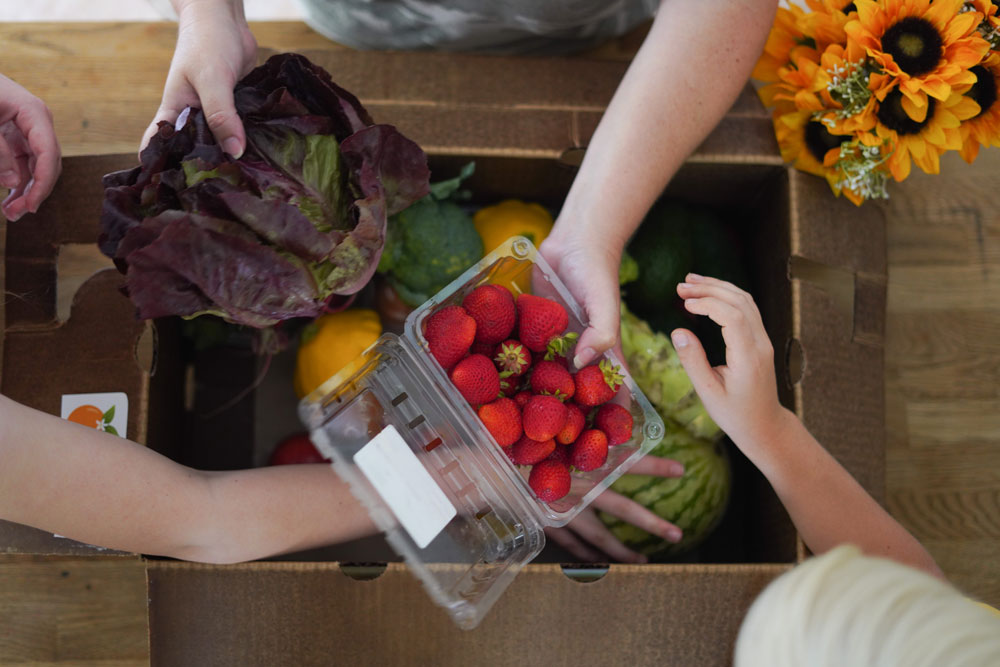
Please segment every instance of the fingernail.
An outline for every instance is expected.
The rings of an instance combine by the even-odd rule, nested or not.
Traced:
[[[673,463],[670,467],[670,471],[673,476],[678,477],[683,476],[685,469],[682,463]]]
[[[18,174],[10,169],[6,171],[0,172],[0,185],[8,188],[12,188],[16,187],[19,181]]]
[[[703,278],[701,275],[693,273],[688,273],[686,276],[686,280],[693,282],[700,282]]]
[[[224,151],[235,159],[238,159],[243,154],[243,149],[238,139],[234,137],[230,137],[225,139],[222,145]]]
[[[682,533],[679,528],[673,527],[669,527],[665,532],[665,537],[670,541],[675,543],[679,542],[682,538]]]
[[[590,363],[595,355],[594,349],[588,347],[581,350],[575,355],[573,362],[575,367],[579,369]]]
[[[682,348],[686,347],[689,343],[688,336],[683,332],[678,330],[671,333],[671,339],[673,343],[675,348]]]
[[[691,283],[683,282],[678,285],[681,288],[688,288],[692,287]]]

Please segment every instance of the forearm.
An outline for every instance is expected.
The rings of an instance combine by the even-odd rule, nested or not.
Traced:
[[[560,218],[573,224],[557,225],[554,234],[594,234],[619,251],[680,166],[727,112],[746,83],[772,24],[776,0],[744,0],[740,2],[664,0],[647,36],[614,95],[591,140],[581,167],[567,196]]]
[[[942,577],[940,570],[924,547],[865,491],[863,487],[829,454],[792,413],[784,410],[782,421],[769,443],[741,443],[741,448],[769,481],[783,504],[807,547],[814,553],[820,554],[840,544],[853,543],[870,555],[887,557]]]
[[[32,410],[0,395],[0,518],[36,527],[88,543],[122,550],[209,562],[230,562],[248,560],[323,544],[344,541],[376,531],[362,508],[352,499],[345,486],[328,466],[287,466],[221,473],[195,471],[133,442]]]

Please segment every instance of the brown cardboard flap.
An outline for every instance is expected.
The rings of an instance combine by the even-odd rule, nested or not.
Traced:
[[[56,536],[51,533],[27,526],[0,519],[0,553],[9,554],[20,554],[74,556],[127,558],[140,559],[141,555],[114,550],[79,542],[71,539]]]
[[[279,656],[283,665],[341,665],[728,665],[738,629],[748,607],[768,582],[791,567],[784,565],[724,566],[680,565],[614,566],[598,581],[583,584],[565,577],[558,565],[529,565],[522,571],[477,629],[460,631],[402,564],[389,564],[385,572],[374,581],[356,581],[339,572],[336,564],[256,563],[232,566],[206,566],[169,562],[149,563],[151,658],[152,665],[273,665]]]
[[[574,58],[518,58],[415,52],[373,53],[369,52],[304,50],[300,53],[328,71],[336,83],[355,94],[377,122],[393,124],[429,152],[440,154],[467,154],[557,157],[566,149],[586,146],[627,68],[628,62]],[[781,163],[769,116],[749,85],[740,94],[726,118],[694,153],[700,159]]]
[[[803,260],[797,273],[794,260],[790,266],[793,277],[793,335],[803,349],[803,373],[796,390],[798,414],[816,437],[879,502],[885,497],[885,441],[883,349],[887,261],[885,220],[882,211],[871,203],[858,207],[843,198],[834,198],[824,180],[788,168],[791,191],[791,258]]]

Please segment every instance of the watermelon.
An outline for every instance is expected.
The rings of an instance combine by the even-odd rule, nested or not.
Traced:
[[[731,465],[723,440],[712,441],[696,437],[670,419],[665,417],[665,435],[661,443],[649,454],[679,461],[685,466],[685,474],[679,478],[665,478],[646,475],[625,474],[612,484],[611,489],[631,499],[681,528],[683,535],[681,542],[673,543],[645,531],[606,512],[598,511],[598,516],[618,540],[630,548],[649,557],[652,562],[665,561],[691,551],[702,543],[722,519],[729,501],[731,485]]]
[[[653,405],[663,417],[684,427],[696,437],[712,441],[718,440],[722,436],[722,432],[706,411],[678,357],[670,339],[666,334],[652,330],[648,323],[637,317],[622,303],[621,308],[621,346],[625,363],[633,379]]]

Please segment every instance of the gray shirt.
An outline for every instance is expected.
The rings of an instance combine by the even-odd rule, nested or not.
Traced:
[[[557,55],[570,53],[592,47],[625,33],[652,17],[658,5],[657,0],[374,0],[300,0],[308,25],[335,42],[357,49],[384,50],[415,50],[428,49],[503,54]]]

